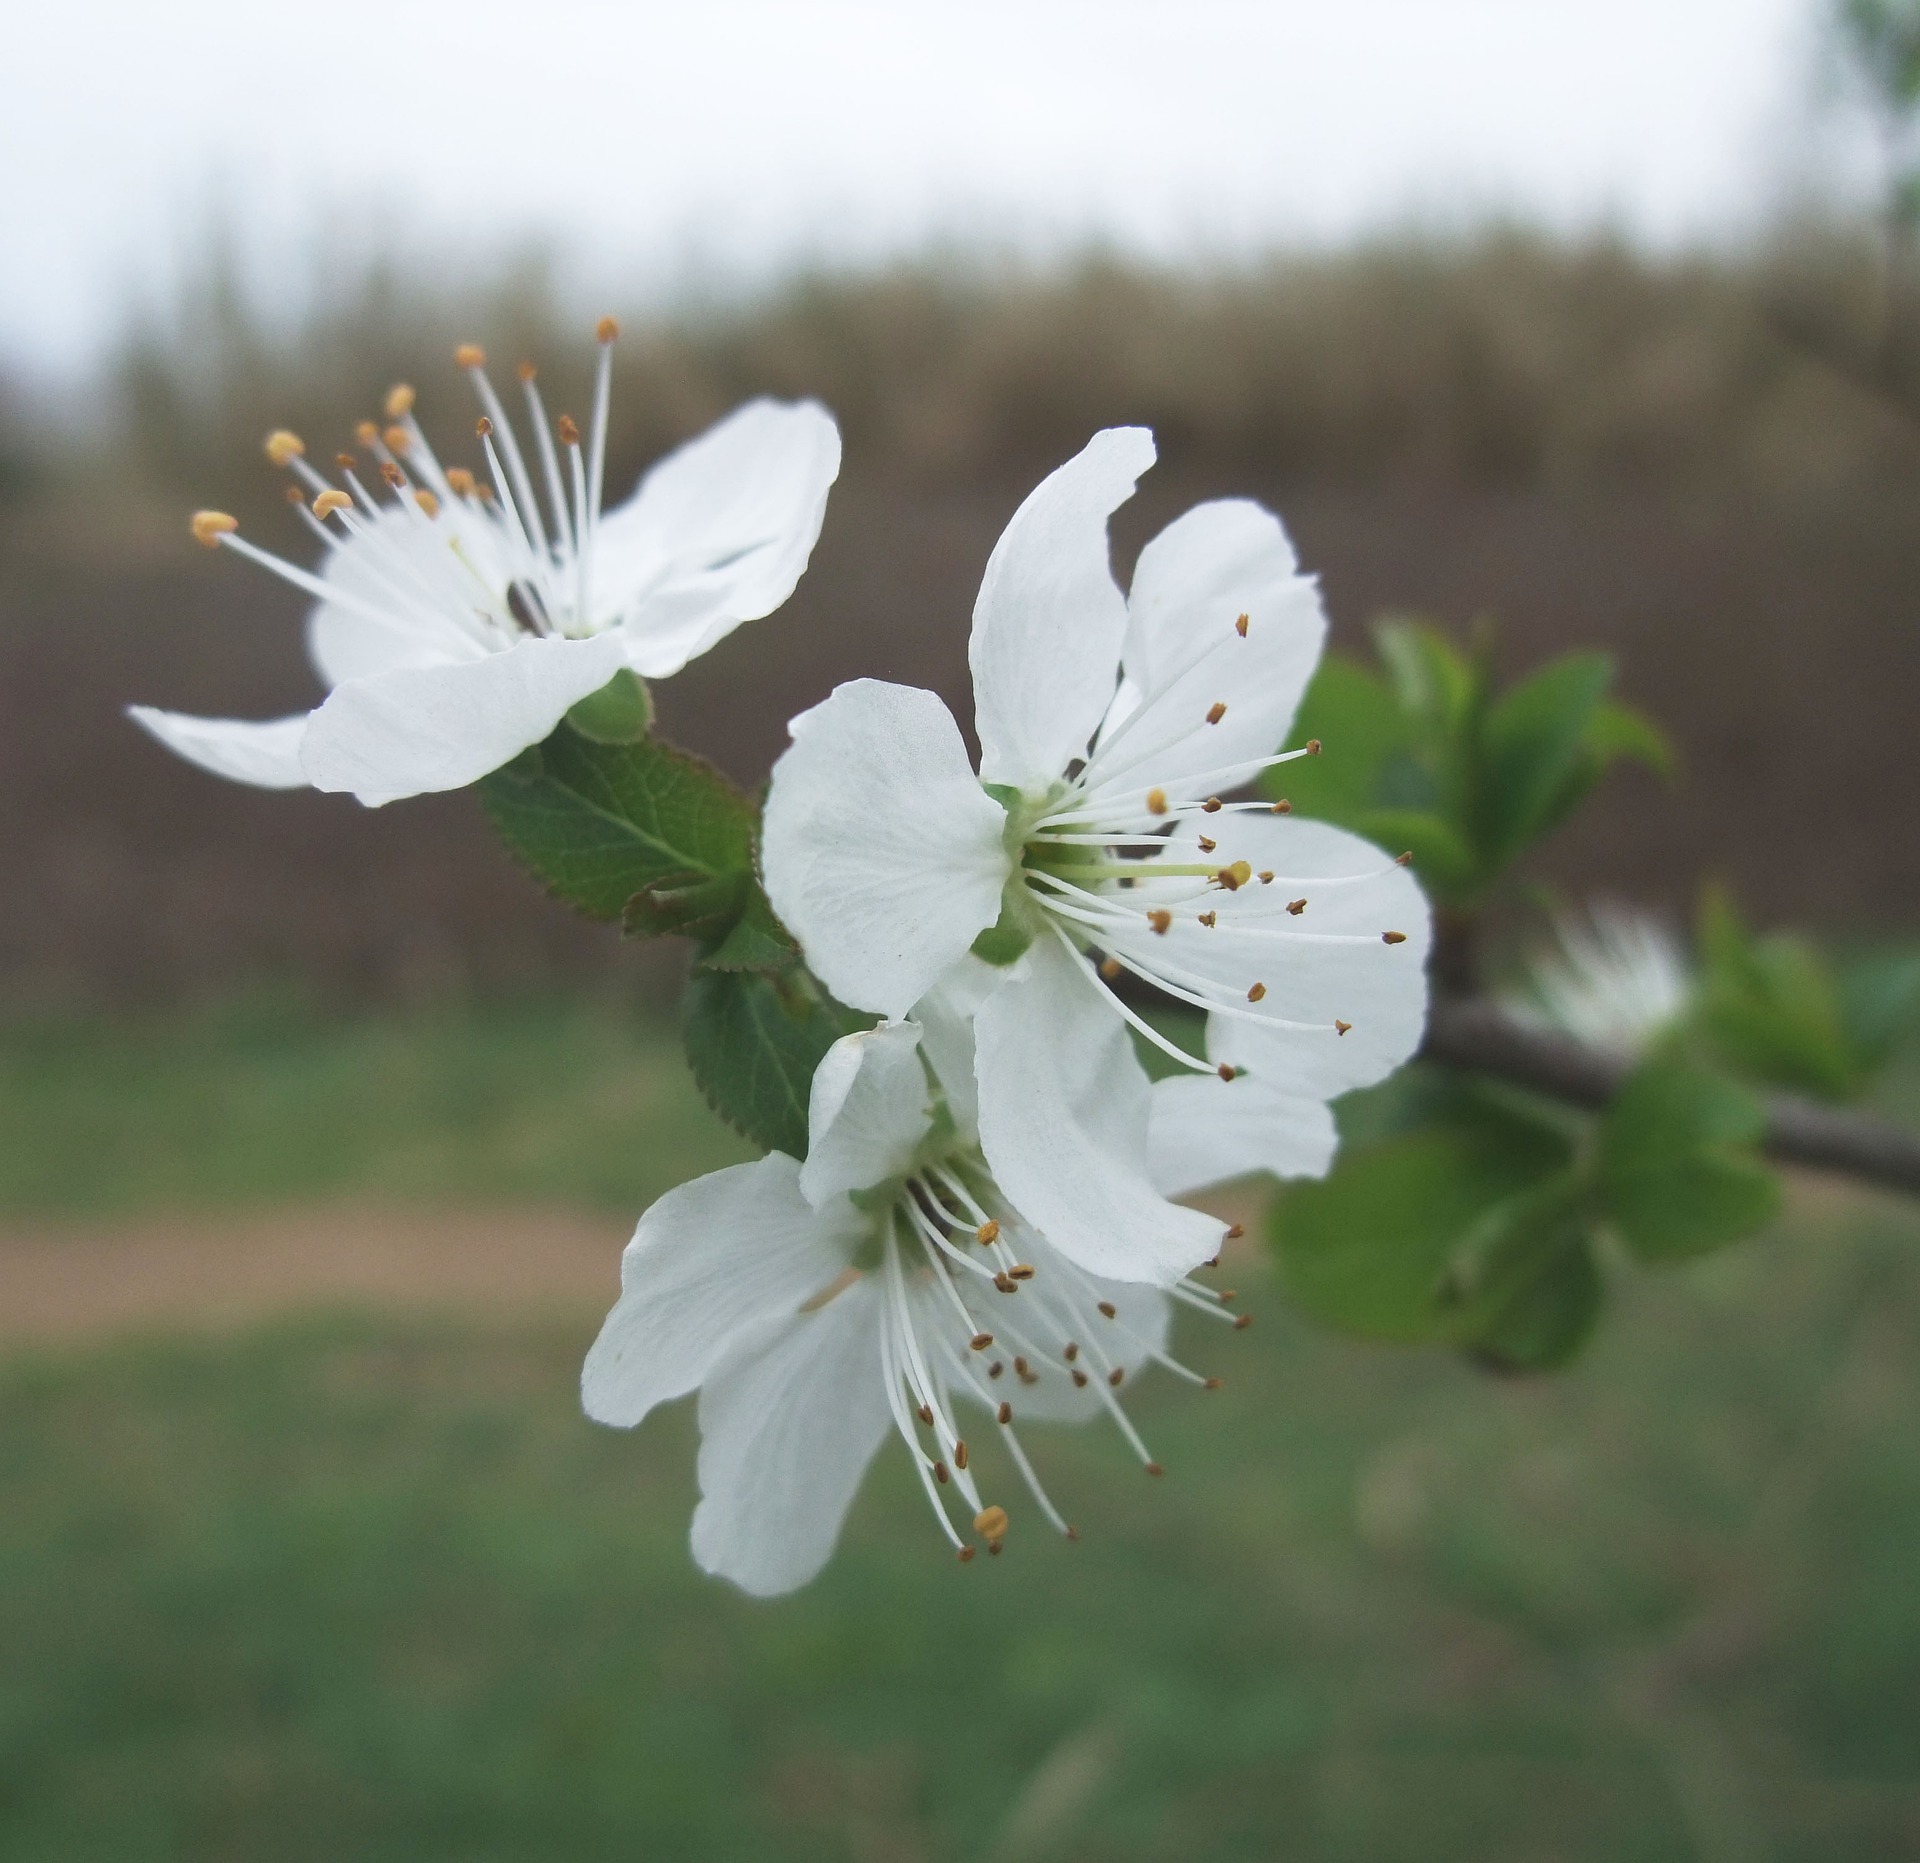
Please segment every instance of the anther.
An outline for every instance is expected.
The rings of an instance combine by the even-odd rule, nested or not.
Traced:
[[[238,521],[229,514],[214,510],[204,510],[194,513],[189,524],[195,540],[208,548],[217,547],[220,536],[238,531]]]
[[[1395,857],[1395,865],[1403,867],[1410,866],[1413,860],[1413,854],[1410,849]]]
[[[1003,1362],[997,1360],[990,1363],[988,1370],[989,1379],[998,1379],[1003,1375],[1005,1367]]]
[[[1238,1299],[1237,1289],[1230,1288],[1218,1289],[1218,1299],[1224,1304],[1231,1304]]]
[[[1150,927],[1156,934],[1165,935],[1170,927],[1172,918],[1171,911],[1164,909],[1154,909],[1148,912],[1147,917]]]
[[[1202,852],[1209,853],[1215,851],[1217,843],[1214,839],[1201,835],[1198,839],[1198,846]]]
[[[1339,1036],[1344,1036],[1353,1027],[1350,1023],[1336,1018],[1334,1025]]]
[[[353,454],[344,451],[336,454],[334,463],[342,472],[350,472],[355,470],[359,463]],[[377,433],[372,437],[377,441]]]
[[[317,495],[312,504],[313,515],[323,520],[336,512],[350,509],[353,502],[348,494],[337,489],[330,488]]]
[[[917,1413],[923,1425],[931,1427],[933,1420],[933,1414],[929,1406],[923,1404],[918,1407]]]
[[[1269,870],[1262,870],[1258,877],[1263,885],[1272,883],[1275,877],[1274,871]]]
[[[1237,1078],[1237,1069],[1230,1064],[1222,1063],[1216,1069],[1218,1076],[1222,1081],[1230,1083]]]
[[[483,415],[476,420],[475,427],[476,438],[486,439],[493,431],[491,419]]]
[[[976,1556],[977,1548],[971,1545],[967,1545],[958,1549],[956,1555],[957,1561],[962,1564],[971,1563]]]
[[[1237,618],[1234,625],[1236,633],[1243,638],[1247,636],[1250,618],[1247,613],[1241,613]]]
[[[380,476],[383,482],[391,488],[397,489],[405,484],[405,476],[399,467],[391,462],[383,462],[380,467]]]
[[[1117,1314],[1117,1307],[1112,1303],[1104,1300],[1097,1303],[1097,1309],[1102,1315],[1110,1320],[1115,1318]]]
[[[991,1333],[982,1332],[973,1336],[969,1343],[971,1351],[979,1352],[987,1349],[993,1344],[993,1337]]]
[[[1016,1356],[1013,1362],[1016,1375],[1024,1379],[1029,1373],[1029,1366],[1024,1356]]]
[[[437,516],[439,509],[439,501],[431,491],[422,488],[416,490],[414,494],[415,501],[424,514],[430,518]]]
[[[1317,757],[1322,754],[1322,742],[1316,738],[1309,740],[1305,747],[1306,755]]]
[[[998,1423],[1003,1426],[1010,1424],[1013,1416],[1013,1411],[1010,1402],[1003,1401],[998,1407],[996,1414]]]
[[[1202,805],[1203,812],[1210,813],[1219,812],[1223,806],[1219,797],[1215,796],[1206,799]]]
[[[566,446],[576,446],[580,441],[580,432],[578,426],[570,416],[563,413],[558,418],[556,425],[557,433],[561,443]]]
[[[1197,915],[1198,922],[1205,927],[1212,928],[1216,925],[1217,914],[1212,910]]]
[[[467,468],[449,468],[445,474],[449,488],[457,495],[464,497],[472,495],[475,488],[475,477]]]
[[[1227,709],[1225,702],[1215,702],[1209,709],[1206,715],[1206,720],[1209,725],[1217,724],[1225,716]]]
[[[1406,934],[1396,931],[1387,931],[1382,934],[1383,943],[1390,946],[1401,944],[1407,941]]]
[[[620,325],[613,316],[602,316],[596,324],[596,340],[603,345],[613,343],[620,335]]]
[[[387,427],[382,437],[389,450],[397,454],[404,454],[411,447],[411,436],[405,428],[396,424]]]
[[[975,1516],[973,1524],[976,1531],[990,1541],[1000,1539],[1008,1531],[1009,1517],[1005,1509],[996,1504],[982,1510]]]
[[[1262,982],[1256,981],[1249,989],[1247,993],[1247,1001],[1254,1003],[1262,1001],[1267,993],[1266,985]]]
[[[1233,1323],[1235,1330],[1244,1330],[1251,1325],[1254,1316],[1249,1312],[1243,1312],[1235,1317]]]
[[[1217,1269],[1220,1264],[1220,1257],[1217,1253],[1216,1255],[1205,1260],[1201,1265],[1207,1269]]]
[[[1067,1363],[1073,1363],[1079,1356],[1080,1348],[1077,1343],[1069,1341],[1063,1348],[1062,1357]]]
[[[1015,1281],[1024,1281],[1032,1279],[1036,1270],[1029,1264],[1017,1264],[1007,1270],[1009,1278]]]
[[[1246,1233],[1245,1226],[1239,1223],[1234,1223],[1225,1231],[1225,1240],[1232,1241],[1243,1239]]]
[[[1253,872],[1249,863],[1244,860],[1237,860],[1221,870],[1216,876],[1222,885],[1231,891],[1236,890],[1251,880]]]
[[[987,1549],[990,1556],[999,1556],[1003,1548],[1003,1541],[996,1539],[989,1542]]]
[[[1085,1388],[1089,1382],[1088,1374],[1076,1366],[1071,1371],[1072,1380],[1076,1388]]]
[[[412,411],[416,398],[415,390],[407,383],[397,383],[389,390],[384,403],[384,412],[390,421],[399,421]]]
[[[943,1485],[947,1484],[952,1480],[946,1462],[937,1459],[933,1466],[933,1473],[937,1481]]]
[[[285,429],[278,429],[269,434],[265,442],[265,450],[271,462],[277,467],[286,467],[293,458],[303,455],[305,451],[304,443],[296,433]]]
[[[1125,1375],[1124,1367],[1117,1365],[1108,1373],[1107,1380],[1110,1385],[1117,1388],[1123,1383]]]
[[[1163,1465],[1150,1461],[1144,1465],[1144,1472],[1151,1477],[1162,1477],[1165,1472]]]
[[[1167,795],[1163,789],[1156,787],[1149,791],[1146,799],[1147,807],[1150,813],[1156,816],[1165,815],[1168,811]]]
[[[976,1241],[983,1246],[991,1245],[999,1238],[1000,1228],[997,1220],[989,1219],[980,1225],[975,1234]]]
[[[1109,982],[1118,981],[1124,973],[1124,967],[1117,959],[1110,957],[1101,962],[1098,968],[1102,978]]]
[[[519,380],[524,384],[532,383],[536,378],[538,373],[536,364],[531,359],[523,359],[517,366],[516,372]]]
[[[457,366],[463,369],[475,369],[485,366],[485,352],[480,345],[472,343],[464,343],[456,347],[454,357]]]
[[[1017,1284],[1003,1271],[995,1274],[993,1283],[997,1290],[1005,1294],[1010,1294],[1017,1291]]]
[[[300,486],[296,484],[288,484],[284,489],[284,496],[289,504],[296,506],[304,506],[306,502],[306,495]]]
[[[1203,1388],[1210,1391],[1223,1388],[1224,1380],[1216,1376],[1205,1378]]]
[[[1292,813],[1292,804],[1287,798],[1281,798],[1272,805],[1271,812],[1277,815],[1285,815]]]
[[[1304,913],[1308,902],[1304,896],[1289,902],[1286,909],[1289,914],[1297,917]]]
[[[1080,1537],[1076,1527],[1068,1525],[1065,1530],[1065,1538],[1071,1542],[1077,1542]]]
[[[955,1468],[963,1471],[968,1467],[969,1457],[968,1447],[964,1440],[956,1440],[953,1451],[953,1460]]]
[[[1021,1382],[1030,1386],[1037,1384],[1040,1380],[1039,1373],[1029,1370],[1020,1371],[1016,1366],[1016,1374]]]

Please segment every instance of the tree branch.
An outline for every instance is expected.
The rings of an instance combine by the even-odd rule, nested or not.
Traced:
[[[1589,1048],[1571,1037],[1522,1024],[1485,999],[1440,996],[1433,1001],[1422,1056],[1445,1065],[1490,1075],[1594,1111],[1606,1105],[1632,1071],[1633,1061]],[[1813,1167],[1914,1196],[1920,1196],[1920,1135],[1875,1118],[1826,1106],[1792,1094],[1763,1095],[1767,1123],[1761,1149],[1776,1162]]]

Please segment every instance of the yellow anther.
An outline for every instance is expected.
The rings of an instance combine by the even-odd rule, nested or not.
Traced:
[[[448,469],[445,476],[450,490],[460,497],[471,496],[475,488],[475,477],[468,469],[455,467]]]
[[[229,514],[214,510],[202,510],[193,514],[189,524],[195,540],[209,548],[216,547],[221,536],[236,532],[239,528],[237,519]]]
[[[1017,1264],[1007,1270],[1009,1278],[1019,1282],[1032,1279],[1035,1274],[1035,1269],[1029,1264]]]
[[[1216,850],[1217,842],[1211,838],[1201,835],[1198,839],[1198,846],[1202,852],[1210,853]]]
[[[284,489],[283,497],[291,504],[297,506],[304,506],[306,501],[305,494],[299,486],[294,484],[288,484]]]
[[[1286,909],[1289,914],[1297,917],[1304,913],[1308,903],[1306,897],[1301,897],[1289,902]]]
[[[1168,811],[1167,797],[1164,790],[1157,787],[1149,791],[1146,800],[1148,811],[1155,816],[1164,816]]]
[[[976,1241],[984,1246],[992,1244],[999,1238],[1000,1226],[996,1220],[988,1219],[980,1225],[976,1232]]]
[[[1243,612],[1237,618],[1234,625],[1236,633],[1243,638],[1247,636],[1250,618],[1248,614]]]
[[[603,345],[613,343],[620,335],[620,326],[616,319],[611,316],[602,316],[596,324],[596,340]]]
[[[415,405],[416,394],[411,384],[397,383],[389,390],[384,403],[384,412],[390,421],[399,421],[409,414]]]
[[[1124,967],[1117,959],[1110,957],[1101,962],[1098,973],[1108,982],[1118,981],[1124,973]]]
[[[1252,870],[1249,863],[1244,860],[1239,860],[1220,870],[1216,876],[1220,884],[1229,891],[1237,890],[1252,878]]]
[[[1157,908],[1149,911],[1146,915],[1151,928],[1156,934],[1165,935],[1170,928],[1172,916],[1170,910]]]
[[[1285,798],[1281,798],[1272,805],[1271,812],[1277,815],[1285,815],[1292,813],[1292,806],[1289,800]]]
[[[537,376],[537,366],[530,360],[522,360],[517,366],[516,372],[519,380],[524,384],[533,382]]]
[[[1411,866],[1414,857],[1412,851],[1408,850],[1396,857],[1394,864],[1403,867]]]
[[[1203,926],[1210,929],[1216,925],[1217,914],[1212,910],[1196,915],[1199,923]]]
[[[350,509],[353,502],[348,493],[330,487],[318,495],[313,502],[312,509],[314,515],[323,520],[335,513]]]
[[[491,420],[483,415],[476,420],[475,431],[477,437],[485,440],[493,431]]]
[[[479,344],[465,343],[456,347],[454,354],[456,366],[470,370],[483,367],[485,362],[485,351]]]
[[[414,496],[417,504],[424,514],[430,518],[437,516],[439,509],[439,501],[431,491],[422,488],[415,491]]]
[[[335,455],[334,463],[339,470],[346,473],[351,473],[356,469],[358,462],[352,453],[340,452]]]
[[[990,1505],[976,1514],[973,1524],[976,1531],[990,1541],[1003,1537],[1008,1530],[1009,1516],[1005,1509],[997,1505]]]
[[[380,477],[389,488],[398,489],[405,484],[405,476],[397,465],[391,462],[384,462],[380,468]]]
[[[973,1336],[969,1341],[970,1349],[976,1352],[987,1350],[993,1343],[993,1337],[991,1333],[981,1332]]]
[[[1336,1018],[1334,1025],[1338,1035],[1343,1036],[1351,1030],[1352,1024]]]
[[[1396,931],[1387,931],[1382,934],[1383,943],[1390,946],[1401,944],[1407,941],[1406,934]]]
[[[1262,870],[1258,876],[1262,884],[1271,884],[1276,876],[1272,870]]]
[[[1220,799],[1216,796],[1207,798],[1202,805],[1203,812],[1210,813],[1217,813],[1222,809],[1223,805]]]
[[[395,424],[387,427],[382,437],[388,449],[395,454],[403,454],[409,450],[411,445],[411,436],[405,428]]]
[[[1306,755],[1318,757],[1322,752],[1322,742],[1316,738],[1309,740],[1305,747]]]
[[[1256,981],[1249,989],[1247,993],[1248,1002],[1257,1003],[1265,998],[1267,989],[1263,982]]]
[[[355,426],[355,437],[360,444],[370,448],[377,444],[380,438],[378,425],[370,420],[362,420]]]
[[[274,466],[284,468],[295,458],[305,454],[304,443],[296,433],[285,429],[277,429],[268,435],[264,444],[267,455]]]
[[[579,428],[571,416],[563,413],[558,418],[556,425],[558,436],[562,444],[570,447],[579,444],[580,438]]]
[[[1217,724],[1226,715],[1227,707],[1224,701],[1213,703],[1206,715],[1206,722],[1210,725]]]

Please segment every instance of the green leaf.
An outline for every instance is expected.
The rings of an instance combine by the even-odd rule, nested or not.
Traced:
[[[679,869],[646,882],[627,902],[621,916],[624,934],[635,939],[679,935],[710,942],[725,940],[743,912],[746,894],[752,885],[750,876],[736,872],[715,876]]]
[[[575,704],[567,713],[567,722],[581,735],[597,743],[614,745],[635,743],[649,734],[654,714],[650,693],[639,677],[630,670],[622,669],[601,689]]]
[[[1592,722],[1613,677],[1613,661],[1605,654],[1580,654],[1558,659],[1505,693],[1487,712],[1479,750],[1479,813],[1484,852],[1490,865],[1504,865],[1566,813],[1585,791],[1575,780]]]
[[[1376,647],[1403,716],[1434,739],[1453,737],[1479,702],[1483,671],[1432,624],[1408,617],[1386,617],[1375,624]]]
[[[592,917],[618,919],[630,898],[654,883],[687,874],[713,879],[751,874],[754,819],[751,804],[718,771],[700,759],[651,738],[619,745],[596,743],[563,724],[550,738],[481,782],[480,792],[490,818],[510,849],[553,891]]]
[[[748,888],[745,905],[719,942],[696,958],[698,967],[711,970],[754,971],[773,974],[796,967],[800,956],[797,944],[777,918],[760,887],[755,883]]]
[[[1864,957],[1847,966],[1840,979],[1841,1012],[1852,1045],[1867,1067],[1874,1070],[1883,1065],[1920,1015],[1920,952],[1904,951]]]
[[[1619,702],[1608,702],[1598,707],[1588,727],[1584,746],[1589,756],[1598,760],[1603,769],[1620,760],[1636,761],[1667,781],[1678,775],[1679,759],[1670,739],[1652,719],[1638,709]]]
[[[1598,1316],[1602,1284],[1589,1239],[1585,1189],[1578,1172],[1568,1167],[1486,1208],[1456,1249],[1436,1296],[1449,1338],[1500,1370],[1545,1370],[1567,1362],[1586,1341]]]
[[[1459,1259],[1472,1254],[1476,1233],[1495,1207],[1537,1189],[1567,1168],[1572,1151],[1563,1139],[1483,1104],[1470,1113],[1458,1111],[1448,1125],[1344,1150],[1328,1179],[1288,1185],[1274,1202],[1269,1226],[1286,1288],[1305,1309],[1327,1323],[1367,1337],[1412,1342],[1457,1336],[1460,1302],[1448,1290]]]
[[[1766,1125],[1760,1102],[1738,1085],[1678,1061],[1656,1060],[1643,1065],[1617,1095],[1599,1124],[1595,1187],[1603,1213],[1633,1252],[1648,1260],[1676,1259],[1706,1252],[1757,1231],[1775,1216],[1780,1201],[1779,1183],[1754,1152]]]
[[[747,1137],[764,1146],[804,1159],[808,1140],[808,1109],[813,1073],[829,1047],[842,1036],[872,1025],[873,1019],[848,1010],[826,995],[803,969],[797,966],[778,976],[755,971],[696,969],[689,982],[684,1007],[684,1042],[694,1079],[716,1112]]]

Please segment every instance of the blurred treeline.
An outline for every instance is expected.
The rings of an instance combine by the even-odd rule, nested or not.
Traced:
[[[1099,425],[1142,420],[1158,432],[1163,464],[1119,527],[1120,560],[1193,498],[1244,491],[1283,512],[1351,650],[1380,610],[1411,607],[1457,628],[1490,614],[1516,667],[1578,643],[1617,650],[1627,693],[1670,725],[1689,767],[1675,795],[1627,777],[1555,851],[1544,879],[1684,909],[1702,870],[1730,876],[1758,912],[1847,929],[1911,927],[1920,917],[1913,722],[1920,689],[1920,352],[1869,234],[1807,226],[1746,255],[1655,258],[1608,240],[1568,245],[1509,230],[1453,242],[1411,238],[1195,276],[1096,257],[1045,272],[952,254],[875,274],[802,276],[756,296],[625,317],[616,380],[610,487],[750,393],[817,394],[842,421],[847,463],[812,570],[787,610],[742,632],[661,694],[666,727],[757,783],[795,712],[858,673],[931,683],[965,706],[965,624],[985,554],[1019,496]],[[266,542],[305,555],[259,440],[291,424],[324,459],[396,379],[415,382],[427,430],[462,458],[473,413],[449,351],[478,338],[501,368],[536,357],[550,410],[584,412],[591,317],[532,259],[466,278],[401,258],[327,268],[297,317],[263,310],[230,246],[215,240],[172,304],[140,317],[102,381],[87,436],[57,448],[14,419],[0,448],[0,860],[0,985],[9,1000],[183,995],[285,971],[355,994],[576,978],[620,964],[612,939],[570,924],[506,867],[467,797],[401,804],[370,819],[344,799],[250,795],[173,764],[117,716],[126,700],[265,716],[311,701],[291,592],[184,539],[187,510],[223,505]]]

